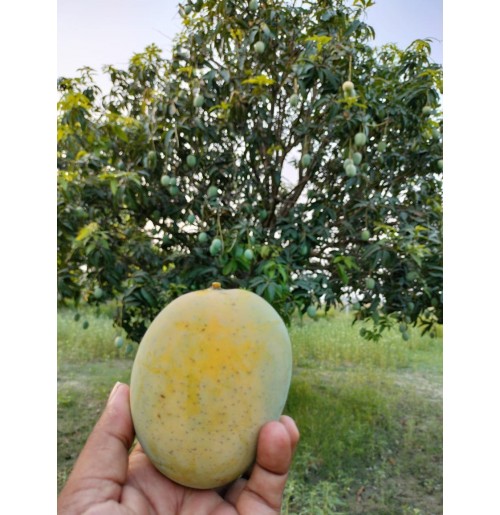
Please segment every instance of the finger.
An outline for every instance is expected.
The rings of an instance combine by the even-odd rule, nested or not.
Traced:
[[[135,439],[131,447],[130,456],[132,456],[138,453],[143,454],[145,454],[143,449],[140,443],[137,439]]]
[[[284,424],[290,436],[292,445],[292,453],[294,453],[300,438],[300,434],[296,424],[294,420],[288,416],[284,415],[280,417],[280,423]]]
[[[100,490],[114,497],[120,493],[116,486],[121,486],[126,481],[128,465],[128,451],[133,441],[134,431],[130,412],[129,393],[129,388],[126,384],[117,383],[111,393],[106,406],[99,420],[88,438],[86,443],[78,458],[65,488],[71,489],[73,485],[80,490],[100,485]],[[107,488],[101,488],[107,484]]]
[[[283,420],[270,422],[263,427],[259,435],[256,461],[249,479],[242,490],[236,504],[241,513],[280,513],[283,492],[291,463],[293,452],[298,441],[298,431],[293,420],[288,417]],[[228,493],[232,501],[233,492]]]
[[[233,483],[224,495],[224,499],[229,503],[234,506],[236,506],[238,500],[241,494],[245,488],[247,483],[247,480],[243,478],[239,478]]]

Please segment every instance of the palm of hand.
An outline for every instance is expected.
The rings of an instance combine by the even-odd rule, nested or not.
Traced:
[[[120,385],[111,395],[104,413],[90,436],[58,501],[58,514],[63,514],[112,515],[116,514],[211,515],[259,515],[280,513],[281,499],[293,453],[299,438],[299,434],[294,422],[288,417],[281,417],[280,421],[267,423],[259,434],[257,459],[249,479],[238,479],[226,491],[198,490],[181,486],[171,481],[156,470],[138,443],[129,455],[134,435],[128,400],[129,391],[127,385]]]

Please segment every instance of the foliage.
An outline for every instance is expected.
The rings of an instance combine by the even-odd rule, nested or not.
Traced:
[[[359,0],[351,8],[336,0],[290,3],[280,0],[256,3],[249,10],[246,2],[205,0],[185,3],[180,8],[184,26],[168,59],[154,44],[132,57],[127,69],[105,68],[113,86],[103,96],[93,80],[92,70],[83,68],[80,77],[59,79],[58,156],[58,288],[60,301],[99,303],[119,298],[115,322],[138,342],[152,317],[170,300],[187,291],[204,288],[217,279],[225,287],[246,287],[270,301],[287,322],[296,310],[303,314],[311,305],[328,309],[348,293],[355,294],[356,319],[374,318],[374,330],[363,330],[366,338],[378,338],[382,329],[397,323],[405,336],[408,324],[425,323],[425,331],[442,318],[442,116],[440,111],[441,67],[431,62],[429,42],[419,39],[403,51],[392,44],[376,50],[369,44],[375,32],[363,20],[364,9],[373,3]],[[348,175],[343,163],[355,154],[357,165],[351,162]],[[266,48],[258,53],[253,46],[260,40]],[[352,81],[354,89],[342,89],[344,81]]]

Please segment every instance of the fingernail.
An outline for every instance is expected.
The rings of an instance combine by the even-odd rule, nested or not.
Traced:
[[[123,383],[117,381],[113,388],[109,396],[108,401],[108,402],[112,400],[112,399],[115,395],[118,389],[121,385]]]

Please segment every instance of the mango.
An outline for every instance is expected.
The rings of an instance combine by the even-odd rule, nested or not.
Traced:
[[[241,476],[255,461],[258,433],[265,423],[279,418],[286,402],[292,374],[292,356],[290,340],[285,324],[271,305],[254,293],[240,289],[222,289],[218,282],[210,288],[182,295],[167,305],[152,322],[141,341],[133,364],[130,387],[132,416],[137,438],[152,463],[162,474],[182,485],[199,489],[209,489],[226,485]]]

